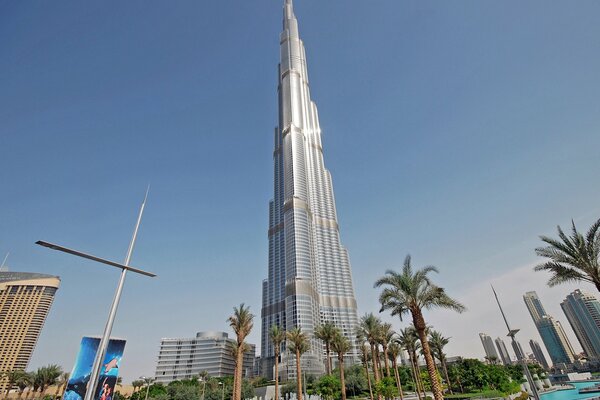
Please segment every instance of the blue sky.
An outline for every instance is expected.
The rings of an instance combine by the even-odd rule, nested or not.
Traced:
[[[272,193],[273,127],[277,124],[276,75],[282,1],[233,1],[221,2],[3,2],[0,6],[0,141],[0,254],[10,251],[10,268],[61,275],[62,284],[30,366],[55,362],[71,369],[81,336],[101,332],[119,273],[33,245],[39,238],[122,261],[147,183],[151,185],[150,197],[132,264],[158,273],[158,279],[129,276],[113,334],[129,339],[122,365],[126,380],[153,373],[160,337],[191,336],[202,330],[228,330],[225,321],[233,306],[245,301],[258,316],[251,341],[259,342],[260,288],[267,269],[267,205]],[[529,273],[540,234],[554,234],[556,224],[568,225],[572,217],[585,230],[600,214],[599,159],[600,133],[600,3],[592,1],[464,2],[297,0],[295,6],[307,52],[312,93],[320,111],[326,165],[332,172],[343,242],[349,248],[360,312],[377,311],[377,293],[371,285],[387,268],[397,267],[410,252],[416,265],[434,264],[442,271],[436,279],[472,310],[467,314],[432,313],[430,322],[453,337],[449,352],[483,356],[477,332],[503,335],[494,307],[473,294],[496,280],[515,321],[523,328],[524,341],[537,335],[519,297],[526,290],[538,290],[547,308],[567,325],[558,305],[571,288],[545,288],[546,275]]]

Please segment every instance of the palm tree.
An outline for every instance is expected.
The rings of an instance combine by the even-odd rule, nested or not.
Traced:
[[[462,304],[448,296],[443,288],[439,287],[432,283],[427,274],[438,271],[434,266],[428,266],[413,272],[410,255],[404,261],[402,272],[388,270],[384,276],[376,281],[375,287],[383,287],[379,300],[382,306],[381,311],[391,310],[392,316],[399,316],[401,320],[404,314],[411,314],[413,322],[422,346],[428,373],[431,381],[431,387],[435,400],[443,400],[443,394],[427,338],[427,325],[423,316],[422,309],[445,308],[459,312],[463,312],[465,308]]]
[[[238,307],[233,307],[234,314],[227,319],[236,336],[236,356],[234,378],[233,396],[232,397],[233,400],[241,400],[242,375],[243,365],[243,358],[247,345],[245,339],[252,329],[254,315],[250,313],[249,307],[245,307],[244,302]]]
[[[429,334],[429,340],[433,354],[439,360],[444,373],[445,378],[450,394],[453,394],[450,383],[447,366],[446,359],[446,355],[443,350],[445,346],[449,343],[449,338],[444,337],[439,331],[432,330]]]
[[[550,260],[535,267],[535,271],[550,271],[552,275],[548,282],[549,287],[564,283],[585,281],[594,285],[600,293],[600,218],[590,228],[585,236],[577,230],[572,220],[572,233],[570,237],[565,234],[559,225],[557,228],[559,239],[554,239],[544,236],[539,238],[549,246],[534,249],[538,256],[545,257]]]
[[[143,381],[139,380],[135,380],[131,382],[132,387],[133,385],[134,393],[135,393],[137,389],[141,388],[143,384]]]
[[[390,377],[390,370],[388,354],[388,347],[395,333],[392,329],[392,325],[389,323],[384,323],[380,325],[379,336],[379,342],[381,345],[383,350],[384,362],[387,377]]]
[[[59,398],[59,394],[64,394],[70,375],[68,372],[63,372],[58,379],[57,387],[55,395],[55,398]]]
[[[282,328],[277,325],[273,325],[269,332],[269,337],[272,343],[274,348],[275,362],[275,372],[274,370],[275,378],[275,399],[279,400],[279,369],[278,371],[279,363],[279,359],[281,350],[281,346],[285,339],[285,332]]]
[[[417,342],[418,338],[414,329],[414,327],[410,326],[401,330],[398,338],[397,343],[408,352],[411,365],[411,369],[415,386],[415,390],[419,399],[421,399],[422,387],[421,387],[419,370],[417,358],[417,352],[419,345]]]
[[[340,373],[341,393],[341,400],[346,400],[345,376],[344,375],[344,354],[351,350],[352,347],[350,342],[338,329],[331,343],[332,350],[337,353]]]
[[[19,388],[19,392],[18,399],[20,400],[22,397],[24,390],[30,386],[33,382],[33,375],[34,374],[23,371],[22,370],[14,384]]]
[[[388,356],[391,361],[395,379],[400,397],[400,400],[403,400],[403,393],[402,386],[398,370],[397,360],[402,350],[399,344],[392,340],[388,347]]]
[[[327,360],[326,366],[328,375],[332,374],[332,364],[330,355],[331,345],[336,333],[337,329],[333,323],[328,321],[318,327],[315,331],[315,337],[321,340],[325,344]]]
[[[361,350],[361,361],[365,369],[365,373],[367,378],[368,386],[371,400],[374,400],[372,387],[371,376],[369,372],[369,356],[370,346],[365,345],[366,339],[362,333],[360,328],[356,336],[357,341],[360,346]]]
[[[310,345],[308,336],[298,327],[286,332],[286,336],[288,344],[288,349],[295,354],[296,361],[297,387],[297,400],[302,400],[302,390],[301,367],[300,360],[301,362],[301,355],[306,352],[310,349]]]
[[[24,371],[20,370],[10,370],[12,371],[7,371],[3,373],[0,373],[0,379],[3,375],[6,379],[6,390],[3,396],[3,399],[6,400],[8,396],[11,389],[15,386],[18,379],[19,379],[20,375],[24,373]]]
[[[381,324],[381,321],[371,313],[369,313],[364,316],[361,319],[359,327],[359,332],[366,340],[369,343],[371,351],[371,357],[373,365],[373,368],[375,383],[378,383],[380,379],[378,361],[378,357],[376,348],[378,345],[379,332]]]
[[[58,380],[64,371],[62,369],[59,365],[51,364],[44,367],[40,368],[41,380],[41,384],[40,393],[41,397],[44,397],[47,389],[50,386],[57,384]]]

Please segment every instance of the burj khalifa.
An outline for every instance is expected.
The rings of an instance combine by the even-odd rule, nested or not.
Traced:
[[[284,9],[283,30],[280,36],[280,61],[278,71],[279,126],[274,130],[274,195],[269,204],[268,257],[268,277],[263,282],[261,320],[261,369],[264,376],[273,379],[274,349],[269,339],[269,330],[275,324],[287,330],[298,327],[310,337],[310,350],[302,356],[302,368],[307,374],[318,375],[325,371],[325,355],[323,343],[314,337],[314,331],[321,323],[332,321],[354,345],[346,358],[349,362],[356,362],[358,355],[355,337],[358,320],[356,303],[348,253],[341,243],[331,176],[325,167],[318,114],[316,104],[311,100],[305,50],[303,43],[299,36],[298,25],[291,0],[285,0]],[[295,377],[295,359],[282,346],[281,373],[283,380]]]

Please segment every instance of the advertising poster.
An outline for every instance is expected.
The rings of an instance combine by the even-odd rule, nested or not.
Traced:
[[[63,400],[83,400],[85,396],[87,387],[90,377],[92,367],[100,342],[100,338],[87,337],[83,337],[78,355],[67,385]],[[97,391],[94,397],[95,400],[112,400],[126,341],[118,339],[110,339],[106,354],[102,364]]]

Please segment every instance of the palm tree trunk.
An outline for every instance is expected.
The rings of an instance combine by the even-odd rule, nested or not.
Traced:
[[[397,386],[400,398],[400,400],[403,400],[403,392],[399,374],[398,369],[397,362],[396,360],[392,360],[392,368],[393,368]]]
[[[240,346],[242,351],[238,350],[237,359],[236,377],[235,382],[235,392],[238,397],[234,397],[234,400],[241,400],[242,390],[242,382],[243,378],[242,374],[243,370],[243,361],[244,353],[243,349],[244,347],[243,342]]]
[[[375,383],[379,382],[380,379],[379,374],[379,370],[377,360],[377,354],[374,345],[371,345],[372,359],[373,364],[373,368]]]
[[[440,361],[442,365],[442,367],[444,371],[445,377],[448,387],[449,392],[452,396],[453,393],[450,382],[448,372],[446,360],[444,356],[442,356]]]
[[[418,399],[421,400],[422,396],[421,395],[421,390],[420,381],[418,373],[418,365],[415,358],[415,354],[413,350],[409,355],[410,358],[415,387],[415,390],[417,394]]]
[[[363,356],[365,361],[364,368],[365,366],[365,371],[368,383],[369,390],[370,396],[370,400],[374,400],[372,387],[371,378],[369,371],[368,365],[367,352],[365,351],[363,351]]]
[[[390,371],[390,369],[388,357],[388,352],[387,345],[384,345],[383,348],[384,359],[386,374],[387,378],[391,376]]]
[[[275,394],[274,398],[275,400],[279,400],[279,382],[278,371],[279,355],[277,352],[275,355]]]
[[[427,368],[431,383],[431,387],[435,400],[443,400],[443,395],[440,383],[438,379],[435,363],[434,363],[428,341],[426,331],[426,324],[420,309],[412,310],[413,322],[418,334],[421,344]]]
[[[302,400],[302,380],[301,375],[300,356],[300,352],[296,350],[296,363],[297,383],[297,400]]]
[[[381,354],[379,350],[379,346],[377,345],[375,348],[376,355],[377,361],[377,367],[379,374],[380,379],[383,379],[384,375],[383,369],[381,361]]]
[[[330,375],[331,375],[332,371],[332,366],[330,352],[330,343],[328,342],[325,343],[326,347],[327,365],[327,374]]]
[[[346,393],[345,382],[343,353],[342,354],[342,355],[338,357],[340,373],[341,391],[341,400],[346,400]]]

